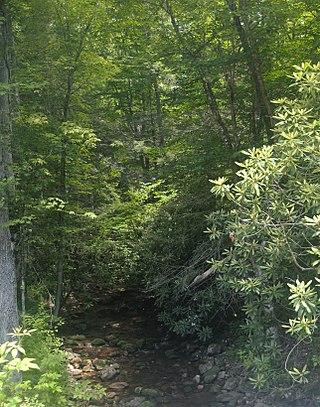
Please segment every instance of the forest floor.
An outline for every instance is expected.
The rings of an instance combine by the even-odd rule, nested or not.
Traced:
[[[291,388],[284,391],[273,390],[266,392],[258,392],[253,390],[244,367],[231,356],[231,340],[217,339],[210,344],[204,345],[196,341],[188,341],[169,335],[157,321],[152,299],[139,295],[135,292],[119,291],[108,295],[87,310],[78,309],[67,317],[65,325],[61,331],[69,357],[69,372],[76,380],[89,379],[102,385],[107,391],[106,397],[93,397],[85,406],[154,407],[160,406],[173,407],[222,407],[226,406],[271,407],[320,407],[318,383],[306,394],[303,388]]]

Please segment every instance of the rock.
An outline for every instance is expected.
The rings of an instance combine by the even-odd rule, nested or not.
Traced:
[[[126,402],[127,401],[122,401],[119,403],[119,407],[140,407],[143,402],[145,401],[145,397],[135,397],[135,398],[131,400]]]
[[[115,335],[111,334],[111,335],[106,336],[106,341],[108,342],[113,346],[115,345],[117,340]]]
[[[192,393],[193,391],[193,386],[191,385],[184,385],[183,389],[184,393]]]
[[[158,398],[162,396],[162,392],[161,391],[157,389],[147,388],[142,388],[140,392],[141,396],[151,397],[152,398]]]
[[[258,401],[254,404],[254,407],[271,407],[270,405],[263,402],[263,401],[260,400]]]
[[[196,351],[192,354],[191,361],[193,362],[198,361],[201,357],[201,352],[202,351],[198,350]]]
[[[199,391],[203,391],[205,387],[204,385],[200,384],[197,386],[197,390]]]
[[[237,380],[237,379],[232,377],[228,379],[227,379],[223,387],[223,389],[228,390],[234,390],[237,386],[238,381]]]
[[[199,385],[201,380],[201,379],[200,375],[195,375],[192,379],[193,382],[197,385]]]
[[[123,340],[119,340],[117,343],[117,346],[121,348],[121,349],[130,353],[135,353],[133,352],[137,351],[138,347],[134,344]]]
[[[85,365],[82,370],[84,371],[82,372],[90,372],[94,371],[94,369],[92,365]]]
[[[156,403],[155,403],[152,401],[145,401],[138,407],[156,407]]]
[[[119,368],[120,370],[120,365],[117,363],[114,363],[110,364],[110,367],[114,367],[113,368],[118,370]]]
[[[207,349],[207,354],[208,356],[212,356],[220,354],[222,352],[222,348],[221,344],[213,343],[209,345]]]
[[[227,404],[228,402],[231,407],[234,403],[234,407],[237,403],[237,401],[243,398],[243,394],[233,391],[232,391],[225,393],[221,393],[216,396],[216,401],[219,402],[226,404]]]
[[[103,359],[96,358],[92,360],[92,363],[96,366],[104,367],[108,365],[109,365],[109,361],[104,359]]]
[[[74,335],[70,336],[70,339],[76,341],[84,341],[86,340],[86,336],[84,335]]]
[[[100,338],[96,338],[92,340],[91,343],[92,346],[101,346],[106,344],[106,341],[104,339]]]
[[[226,375],[226,372],[223,370],[219,372],[218,375],[218,379],[225,379]]]
[[[204,363],[199,365],[199,370],[200,374],[203,374],[209,370],[212,369],[215,364],[215,360],[213,359],[208,360],[206,363]]]
[[[79,364],[83,362],[82,361],[81,357],[77,356],[74,356],[70,358],[70,362],[74,365],[76,364],[81,365]]]
[[[177,386],[170,384],[172,385],[167,385],[163,387],[162,388],[164,392],[168,394],[173,395],[177,394],[178,390]]]
[[[203,379],[205,384],[209,384],[213,382],[216,379],[219,372],[219,368],[218,366],[214,366],[204,374],[204,379]]]
[[[176,350],[174,349],[169,349],[165,351],[165,355],[168,359],[173,360],[173,359],[177,359],[180,357],[176,354]]]
[[[65,344],[71,347],[74,346],[78,346],[78,342],[72,339],[68,339],[68,337],[65,341]]]
[[[125,388],[129,387],[129,384],[125,382],[113,382],[115,383],[111,383],[108,387],[109,389],[116,390],[121,390]]]
[[[106,395],[108,399],[112,399],[116,397],[117,395],[117,393],[113,392],[107,392],[107,393]]]
[[[113,367],[110,366],[106,368],[100,372],[100,377],[102,381],[107,381],[112,379],[117,375],[118,371]]]
[[[92,405],[97,406],[104,406],[106,401],[105,397],[103,396],[100,397],[91,399],[90,402]]]
[[[80,369],[71,369],[70,372],[72,376],[78,376],[82,374],[84,372]]]
[[[220,393],[221,391],[221,386],[217,384],[212,384],[209,389],[209,393],[216,394]]]

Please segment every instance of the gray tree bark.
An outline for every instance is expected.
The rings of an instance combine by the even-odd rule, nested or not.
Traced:
[[[9,92],[10,76],[8,52],[7,17],[6,9],[4,0],[0,0],[0,101],[0,343],[3,343],[11,338],[7,335],[18,327],[19,321],[18,317],[17,294],[17,286],[14,259],[10,232],[8,224],[9,222],[9,216],[6,184],[8,177],[11,158],[10,141],[11,126],[10,115],[10,105]]]

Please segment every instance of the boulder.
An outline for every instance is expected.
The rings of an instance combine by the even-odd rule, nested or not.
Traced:
[[[154,398],[158,398],[162,396],[162,392],[161,391],[157,389],[147,388],[142,388],[140,393],[142,397],[143,396]]]
[[[105,368],[100,372],[100,377],[102,381],[107,381],[112,379],[117,375],[118,371],[113,367],[110,366]]]
[[[106,341],[104,339],[100,338],[96,338],[92,340],[91,343],[92,346],[101,346],[106,344]]]
[[[233,390],[237,387],[238,381],[236,378],[231,377],[227,379],[223,387],[223,389],[228,390]]]
[[[208,361],[204,363],[199,365],[199,370],[200,374],[203,374],[211,369],[212,369],[215,364],[215,360],[213,359],[209,359]]]
[[[216,379],[219,372],[219,368],[218,366],[214,366],[204,374],[204,376],[203,380],[205,384],[209,384],[213,382]]]

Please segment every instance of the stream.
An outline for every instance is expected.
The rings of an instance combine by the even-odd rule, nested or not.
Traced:
[[[238,406],[261,407],[288,407],[315,407],[320,405],[311,400],[288,393],[285,400],[275,403],[266,401],[268,394],[254,391],[248,380],[247,373],[243,366],[228,356],[228,346],[221,338],[206,346],[196,341],[188,341],[169,335],[157,321],[152,299],[128,290],[109,294],[88,310],[78,310],[69,315],[61,332],[69,358],[68,372],[77,380],[88,379],[103,385],[107,391],[106,397],[94,397],[85,406],[154,407],[162,406],[171,407],[234,407]]]

